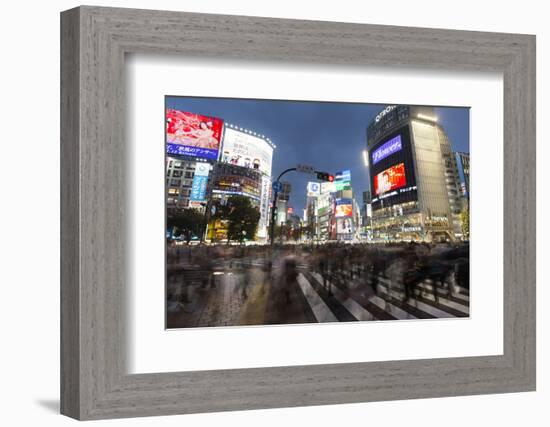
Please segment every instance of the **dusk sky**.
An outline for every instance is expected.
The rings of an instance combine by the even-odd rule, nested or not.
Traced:
[[[182,97],[166,97],[166,107],[221,118],[230,123],[266,136],[277,146],[273,155],[273,180],[283,171],[299,163],[313,165],[315,169],[333,173],[347,169],[351,170],[351,181],[356,201],[362,204],[362,192],[369,188],[368,172],[363,162],[362,152],[366,147],[366,127],[386,105],[373,104],[237,99]],[[445,130],[455,151],[469,152],[469,108],[436,107],[435,111],[438,117],[438,122]],[[289,205],[295,208],[295,213],[301,216],[306,202],[306,186],[308,181],[315,180],[313,176],[290,172],[281,179],[290,182],[292,189]]]

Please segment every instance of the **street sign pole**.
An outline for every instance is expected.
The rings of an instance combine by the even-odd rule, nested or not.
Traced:
[[[276,212],[277,208],[278,190],[274,190],[273,204],[272,207],[271,214],[270,235],[270,245],[273,246],[274,242],[274,230],[277,211]]]

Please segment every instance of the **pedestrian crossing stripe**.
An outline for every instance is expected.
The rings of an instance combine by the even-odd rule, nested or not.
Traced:
[[[354,317],[358,320],[362,321],[375,320],[374,316],[367,310],[354,300],[351,298],[347,297],[337,288],[333,288],[332,291],[335,297]],[[320,281],[322,281],[321,275],[317,273],[311,273]]]
[[[337,322],[338,320],[332,312],[311,285],[305,278],[301,272],[297,279],[300,287],[318,322]]]
[[[425,282],[419,285],[415,293],[420,295],[425,294],[429,294],[433,296],[434,288],[432,284],[428,284]],[[448,296],[448,293],[439,287],[437,285],[435,288],[437,291],[438,299],[446,301]],[[391,281],[384,277],[380,276],[378,279],[378,283],[379,285],[387,288],[391,288]],[[461,305],[467,308],[469,305],[469,298],[461,298]],[[403,297],[405,292],[399,289],[392,288],[392,291],[399,294]],[[451,298],[455,298],[455,294],[453,294]],[[441,297],[438,296],[441,295]]]
[[[462,299],[460,303],[439,295],[436,301],[431,285],[421,285],[422,292],[408,301],[403,301],[404,293],[391,288],[389,280],[384,278],[379,281],[380,288],[377,295],[372,295],[364,300],[358,301],[349,295],[337,285],[329,280],[323,283],[323,277],[317,272],[299,273],[297,280],[300,289],[315,316],[317,322],[334,322],[341,321],[330,306],[339,305],[357,321],[396,319],[400,320],[430,318],[446,318],[465,317],[469,316],[469,301]],[[331,288],[331,300],[327,300],[327,294],[320,284],[324,283]]]

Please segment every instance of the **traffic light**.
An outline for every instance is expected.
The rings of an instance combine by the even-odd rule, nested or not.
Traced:
[[[316,172],[317,179],[323,181],[333,182],[334,180],[334,176],[326,172]]]

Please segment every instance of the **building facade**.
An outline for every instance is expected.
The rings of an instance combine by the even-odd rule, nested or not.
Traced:
[[[220,118],[207,117],[188,112],[167,109],[166,203],[167,218],[184,209],[196,209],[205,214],[207,219],[215,217],[209,212],[214,212],[217,204],[224,204],[233,195],[246,196],[260,213],[260,218],[254,239],[258,241],[266,241],[268,234],[271,191],[271,172],[273,152],[275,146],[268,137],[226,122]],[[198,119],[217,125],[215,131],[210,137],[212,148],[198,148],[193,146],[190,135],[184,141],[176,131],[177,125],[192,127]],[[227,224],[212,219],[208,221],[206,239],[223,240]]]
[[[244,166],[227,163],[218,162],[214,164],[208,188],[210,210],[213,206],[214,211],[222,205],[226,205],[230,197],[235,196],[243,196],[249,199],[253,207],[260,211],[262,190],[262,174],[257,170]],[[227,239],[227,231],[228,223],[212,216],[208,224],[207,231],[207,239],[213,241],[223,241]]]
[[[470,159],[469,154],[461,152],[455,152],[455,159],[459,178],[460,190],[464,201],[469,201],[470,185]]]
[[[194,161],[184,160],[180,158],[167,156],[166,159],[166,203],[167,215],[171,215],[179,210],[185,209],[193,207],[203,211],[204,207],[199,204],[193,206],[192,194],[193,184],[195,176],[196,167],[198,162]],[[201,164],[210,167],[206,162]]]
[[[455,240],[461,236],[460,211],[459,175],[454,155],[448,138],[444,130],[438,123],[432,107],[401,106],[387,106],[367,127],[367,150],[368,154],[371,190],[371,231],[373,240],[390,241],[404,240],[427,241]]]

